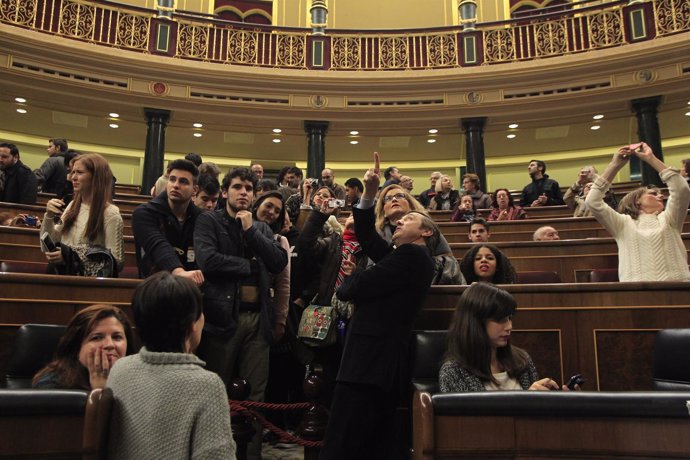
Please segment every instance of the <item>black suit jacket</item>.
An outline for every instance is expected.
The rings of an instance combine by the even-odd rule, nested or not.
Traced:
[[[424,246],[406,243],[395,250],[375,232],[373,207],[365,210],[354,208],[356,235],[365,253],[377,264],[361,271],[357,271],[343,282],[338,291],[338,297],[343,300],[351,300],[355,303],[356,309],[349,326],[348,334],[337,380],[341,382],[371,384],[389,391],[396,386],[402,368],[407,361],[408,340],[413,323],[429,289],[434,273],[434,265],[428,249]]]

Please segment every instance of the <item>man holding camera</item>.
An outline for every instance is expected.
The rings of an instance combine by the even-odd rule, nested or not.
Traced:
[[[327,168],[322,171],[321,176],[321,183],[329,188],[335,197],[340,200],[344,200],[346,195],[345,189],[342,185],[335,183],[333,170]]]

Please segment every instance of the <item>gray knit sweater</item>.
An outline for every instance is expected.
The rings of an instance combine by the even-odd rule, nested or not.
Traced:
[[[439,373],[439,384],[441,392],[477,392],[486,391],[484,384],[480,379],[463,367],[457,362],[452,360],[448,360],[443,363]],[[521,387],[526,391],[539,378],[536,369],[532,360],[528,356],[527,366],[525,370],[516,377]]]
[[[115,398],[109,447],[109,459],[235,459],[235,443],[232,437],[228,399],[224,385],[217,375],[202,368],[205,363],[192,354],[151,352],[142,347],[139,353],[118,360],[110,373],[107,384],[112,390]]]

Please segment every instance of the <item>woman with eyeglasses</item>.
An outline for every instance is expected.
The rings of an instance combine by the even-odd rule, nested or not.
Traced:
[[[656,157],[648,144],[643,142],[624,146],[619,149],[602,175],[597,178],[585,200],[586,206],[591,210],[592,214],[609,232],[617,241],[619,262],[618,271],[620,281],[690,281],[687,252],[681,234],[690,201],[690,188],[677,169],[669,167]],[[669,186],[669,199],[664,207],[664,197],[659,189],[642,187],[630,192],[620,201],[617,213],[604,202],[604,196],[616,174],[623,168],[633,154],[659,173],[660,178]]]
[[[384,188],[381,192],[375,206],[375,214],[376,218],[375,225],[378,232],[387,242],[392,243],[392,236],[394,232],[398,221],[406,214],[411,211],[416,211],[425,215],[429,215],[422,205],[411,195],[399,185],[393,184]],[[440,241],[433,255],[448,255],[452,253],[446,239],[441,235]]]

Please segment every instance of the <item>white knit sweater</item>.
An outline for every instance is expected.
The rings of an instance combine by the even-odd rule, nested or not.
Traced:
[[[109,203],[104,212],[104,232],[94,241],[89,241],[85,233],[89,216],[90,206],[84,203],[82,203],[76,219],[69,231],[63,232],[63,224],[55,225],[53,219],[46,216],[44,216],[41,228],[41,233],[48,232],[53,240],[73,247],[79,245],[98,245],[109,249],[117,262],[119,270],[124,266],[125,256],[123,233],[123,220],[117,206]],[[70,202],[65,211],[70,208],[74,202]]]
[[[617,241],[619,264],[619,281],[690,281],[690,273],[686,248],[681,237],[682,229],[690,201],[690,187],[675,169],[667,168],[660,173],[661,179],[667,183],[670,193],[665,210],[658,214],[650,214],[640,213],[638,219],[634,219],[630,216],[618,213],[604,203],[603,198],[611,184],[602,177],[597,178],[586,199],[586,204],[594,216],[609,232]]]
[[[228,399],[223,381],[216,374],[202,368],[206,364],[192,354],[149,352],[144,346],[139,353],[118,360],[111,371],[106,385],[114,392],[114,404],[111,431],[108,444],[109,459],[119,460],[132,459],[235,459],[236,446],[232,434]]]

